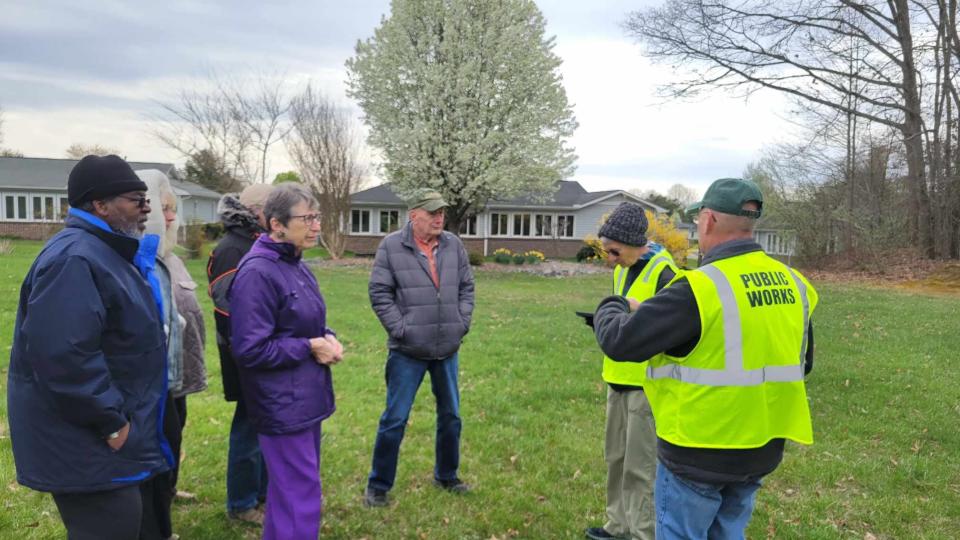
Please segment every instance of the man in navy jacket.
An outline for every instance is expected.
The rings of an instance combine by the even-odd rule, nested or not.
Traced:
[[[14,332],[8,381],[8,416],[18,482],[33,489],[52,493],[70,539],[102,538],[137,539],[143,512],[138,484],[167,469],[173,458],[161,432],[166,386],[165,339],[160,314],[163,304],[134,262],[150,208],[145,186],[126,162],[117,156],[86,156],[73,168],[68,179],[69,212],[64,229],[47,242],[22,284]]]

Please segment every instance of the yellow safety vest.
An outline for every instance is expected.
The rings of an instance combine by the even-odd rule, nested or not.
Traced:
[[[625,282],[629,269],[618,265],[614,270],[613,277],[613,294],[635,299],[641,302],[653,296],[656,292],[656,285],[664,269],[671,268],[676,275],[681,274],[668,251],[663,249],[648,260],[640,274],[631,285],[628,291],[624,291]],[[646,364],[633,362],[617,362],[604,355],[602,377],[605,382],[633,386],[643,386],[646,380]]]
[[[818,302],[817,292],[800,273],[761,252],[757,251],[721,260],[685,273],[699,308],[701,335],[697,346],[685,357],[656,356],[648,363],[646,393],[653,409],[658,437],[679,446],[705,448],[734,449],[759,448],[775,438],[787,438],[806,445],[813,442],[811,418],[804,385],[804,362],[810,317]]]

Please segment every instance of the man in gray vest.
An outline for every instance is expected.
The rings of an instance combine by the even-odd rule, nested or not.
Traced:
[[[438,192],[426,190],[410,203],[409,221],[404,228],[387,236],[378,248],[369,284],[369,294],[372,306],[388,335],[388,355],[386,367],[386,407],[380,419],[364,502],[369,508],[388,505],[387,493],[394,485],[400,446],[409,414],[419,387],[426,373],[430,373],[432,390],[437,400],[437,433],[434,480],[436,486],[454,493],[464,493],[471,488],[458,477],[461,420],[459,410],[458,369],[458,349],[463,338],[469,330],[474,303],[474,282],[466,250],[458,237],[443,230],[446,203]]]

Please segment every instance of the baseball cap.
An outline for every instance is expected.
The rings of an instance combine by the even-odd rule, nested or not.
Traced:
[[[420,193],[410,202],[410,210],[421,208],[429,212],[434,212],[442,208],[449,206],[447,202],[442,197],[440,193],[432,190],[428,190]]]
[[[702,200],[687,207],[686,214],[693,214],[705,207],[726,214],[755,218],[761,217],[763,198],[760,189],[753,181],[736,178],[722,178],[713,182],[707,190]],[[754,201],[758,203],[758,210],[743,209],[743,204],[749,201]]]

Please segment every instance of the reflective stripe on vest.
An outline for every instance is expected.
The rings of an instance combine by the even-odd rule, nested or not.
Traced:
[[[658,379],[669,378],[688,383],[709,386],[754,386],[769,382],[793,382],[802,381],[804,376],[804,358],[806,350],[810,311],[806,287],[803,281],[788,267],[800,293],[803,312],[803,339],[798,363],[793,365],[771,365],[752,370],[744,370],[744,361],[741,319],[738,306],[731,286],[726,276],[716,267],[709,265],[699,269],[713,282],[716,288],[722,309],[724,341],[724,366],[722,370],[704,369],[673,363],[657,367],[647,364],[647,379]]]
[[[656,285],[662,272],[670,267],[676,274],[680,273],[668,251],[664,249],[650,258],[636,279],[630,286],[629,290],[624,290],[626,276],[630,269],[619,266],[615,269],[613,277],[613,294],[627,298],[632,298],[641,302],[653,296],[656,292]],[[628,362],[617,362],[604,355],[602,374],[603,380],[608,383],[630,386],[643,386],[646,381],[646,365],[642,363]]]

